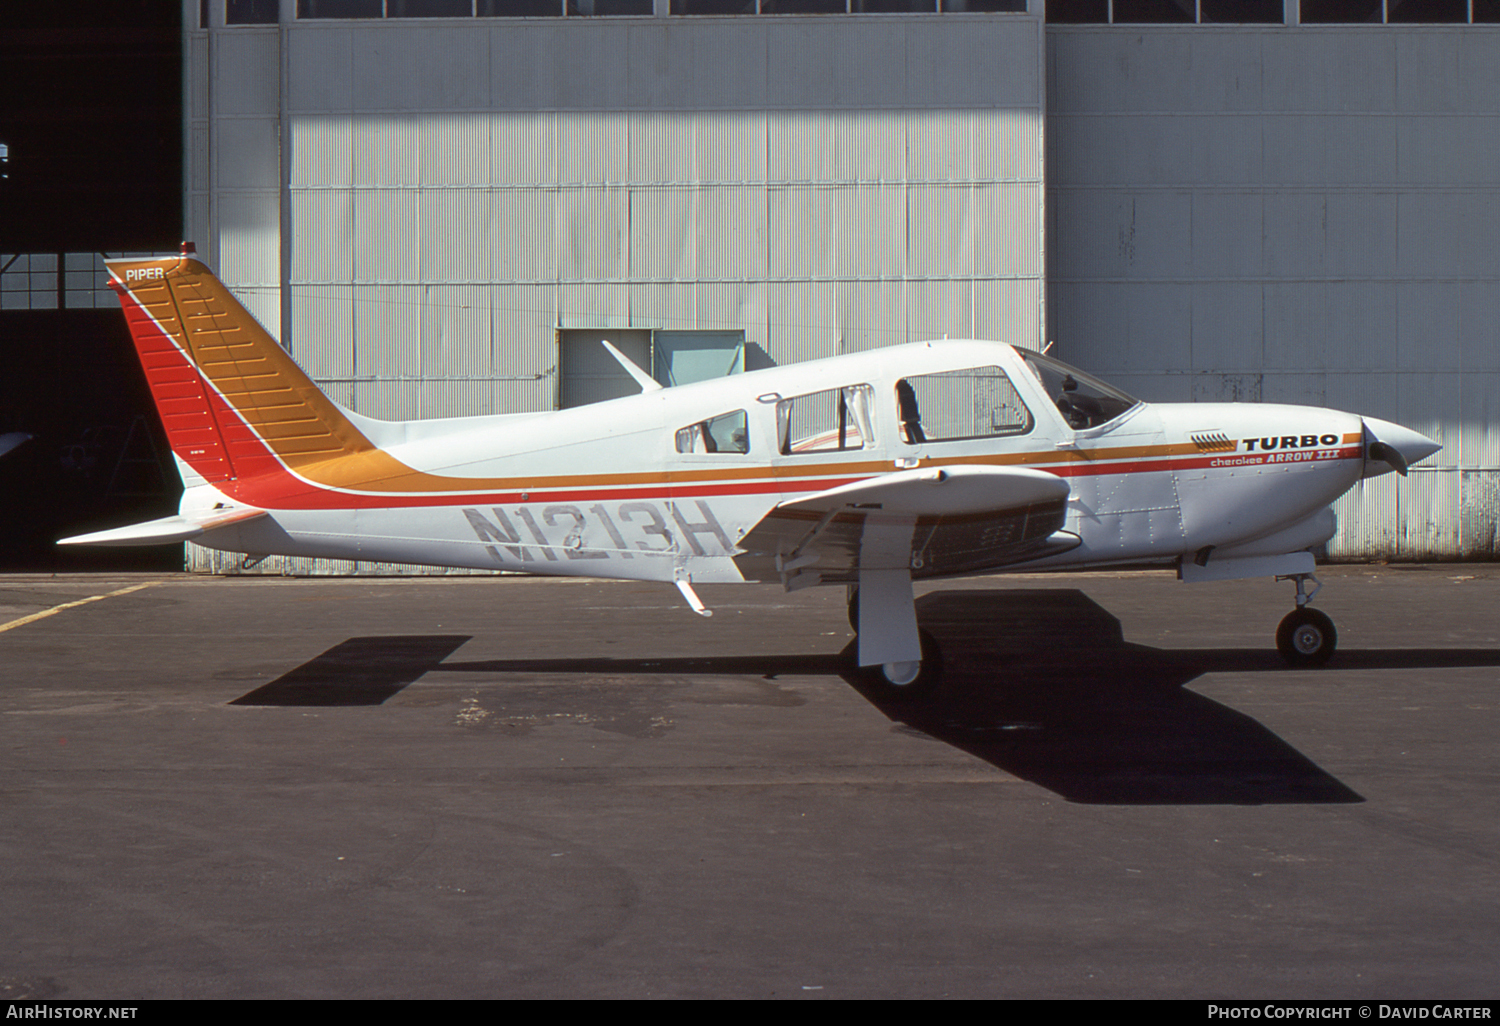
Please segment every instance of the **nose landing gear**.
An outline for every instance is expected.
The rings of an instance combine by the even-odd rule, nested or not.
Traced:
[[[1294,581],[1297,587],[1297,608],[1283,619],[1278,628],[1276,638],[1278,650],[1289,665],[1295,668],[1320,666],[1328,661],[1337,646],[1337,633],[1331,618],[1307,604],[1322,586],[1312,574],[1294,574],[1276,579]],[[1305,586],[1310,580],[1313,586],[1310,592]]]

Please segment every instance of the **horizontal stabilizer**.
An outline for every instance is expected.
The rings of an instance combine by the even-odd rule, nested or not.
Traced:
[[[242,507],[229,510],[211,510],[199,515],[176,515],[118,528],[60,539],[57,545],[90,546],[145,546],[177,543],[194,539],[213,529],[257,519],[267,515],[265,510]]]

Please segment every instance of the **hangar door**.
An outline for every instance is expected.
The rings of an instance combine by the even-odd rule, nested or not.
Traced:
[[[673,386],[743,372],[745,342],[744,331],[698,331],[604,328],[600,329],[562,329],[558,331],[559,355],[558,408],[568,408],[639,393],[639,386],[600,343],[607,340],[664,386]]]

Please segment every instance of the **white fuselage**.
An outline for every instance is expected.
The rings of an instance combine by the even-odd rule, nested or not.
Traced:
[[[291,474],[274,493],[233,496],[270,510],[272,516],[211,531],[199,541],[226,550],[648,580],[714,582],[768,579],[735,560],[739,541],[778,504],[846,483],[917,467],[968,466],[1022,467],[1057,474],[1071,485],[1063,529],[1081,539],[1075,549],[1027,564],[1046,567],[1172,561],[1212,548],[1219,556],[1293,552],[1326,542],[1334,530],[1329,504],[1366,473],[1363,423],[1357,415],[1317,408],[1251,404],[1137,404],[1097,427],[1072,427],[1045,382],[1011,346],[977,341],[909,345],[676,387],[555,413],[389,424],[358,420],[380,447],[403,464],[427,474],[475,480],[472,490],[415,493],[328,487]],[[911,441],[895,391],[900,379],[978,366],[1001,368],[1029,418],[1029,427],[1002,436]],[[830,451],[826,440],[788,449],[781,399],[867,385],[866,423]],[[685,429],[743,411],[734,447],[708,453],[685,443]],[[187,467],[183,513],[210,507],[234,492],[200,482]]]

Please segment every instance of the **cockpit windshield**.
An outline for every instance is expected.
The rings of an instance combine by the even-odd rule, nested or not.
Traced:
[[[1139,400],[1087,374],[1059,361],[1032,351],[1017,350],[1069,425],[1076,430],[1098,427],[1108,423],[1139,404]]]

